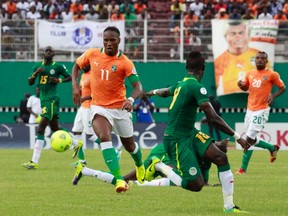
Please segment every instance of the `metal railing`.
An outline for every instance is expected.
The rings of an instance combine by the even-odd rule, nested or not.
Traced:
[[[168,20],[145,20],[140,22],[134,22],[129,26],[126,25],[125,29],[126,33],[124,53],[134,61],[143,62],[183,62],[188,52],[194,48],[200,49],[206,56],[208,61],[213,61],[212,46],[212,38],[210,20],[203,20],[191,29],[185,29],[182,21],[173,24]],[[35,39],[37,36],[35,26],[29,22],[24,20],[10,20],[5,22],[0,22],[1,32],[0,57],[0,61],[38,61],[42,59],[41,52]],[[288,22],[281,24],[278,34],[275,55],[275,62],[288,62],[288,53],[284,51],[288,48],[287,34],[288,36]],[[82,53],[56,50],[55,60],[60,61],[74,61]],[[193,40],[190,33],[196,36]],[[178,26],[171,29],[171,25]]]

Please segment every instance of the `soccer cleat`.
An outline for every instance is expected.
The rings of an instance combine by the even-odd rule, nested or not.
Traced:
[[[22,166],[28,169],[37,169],[39,165],[33,162],[34,161],[30,161],[26,163],[21,164],[23,165]]]
[[[123,180],[121,179],[117,179],[116,183],[116,187],[115,189],[117,193],[126,192],[129,188],[128,184]]]
[[[272,163],[276,160],[278,151],[279,151],[280,147],[281,146],[275,145],[274,146],[274,151],[270,152],[271,157],[270,160],[271,164]]]
[[[83,141],[82,140],[78,140],[78,145],[77,146],[73,148],[73,152],[74,151],[72,155],[72,158],[75,158],[78,153],[80,149],[83,145]]]
[[[242,175],[246,174],[246,171],[242,168],[241,168],[234,174],[238,175]]]
[[[148,181],[152,181],[155,177],[156,170],[155,168],[155,164],[161,161],[160,160],[160,159],[156,157],[153,156],[151,159],[151,163],[146,170],[145,179]]]
[[[226,213],[250,213],[241,209],[237,206],[235,205],[234,207],[230,209],[226,209],[224,208],[223,212]]]
[[[78,164],[74,164],[77,166],[75,166],[76,170],[73,180],[73,185],[77,185],[82,176],[82,170],[84,166],[84,164],[80,162],[75,162]]]
[[[139,167],[136,166],[136,177],[139,183],[143,184],[145,179],[145,169],[144,165],[142,165]]]

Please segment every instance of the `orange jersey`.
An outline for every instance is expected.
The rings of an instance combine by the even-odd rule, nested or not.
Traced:
[[[127,58],[124,54],[119,51],[116,56],[110,56],[106,55],[103,48],[90,48],[79,57],[76,61],[77,65],[81,68],[90,64],[91,68],[91,76],[90,81],[92,100],[91,105],[95,105],[113,109],[117,109],[121,108],[123,103],[126,99],[126,95],[125,78],[133,74],[137,75],[135,67],[132,61]]]
[[[248,48],[248,50],[241,54],[237,56],[232,54],[227,51],[226,51],[214,60],[215,76],[216,86],[220,88],[223,88],[223,93],[221,94],[227,94],[239,92],[243,92],[242,91],[237,85],[238,80],[243,80],[247,71],[254,69],[255,69],[255,57],[258,52],[258,50],[252,48]],[[222,75],[222,82],[220,82],[220,78]]]
[[[83,98],[89,96],[91,96],[90,78],[91,73],[89,70],[89,72],[83,73],[81,77],[80,83],[81,91],[81,97]],[[85,108],[90,108],[91,102],[91,100],[84,100],[86,101],[82,102],[81,106]]]
[[[269,96],[271,92],[272,88],[274,84],[279,88],[283,87],[285,85],[284,84],[279,75],[277,72],[267,69],[263,69],[265,70],[254,70],[248,71],[245,77],[245,85],[249,87],[249,92],[247,108],[250,110],[255,111],[264,109],[268,107],[269,106],[265,101]]]

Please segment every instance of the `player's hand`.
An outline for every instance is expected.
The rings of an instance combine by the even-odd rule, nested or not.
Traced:
[[[237,140],[236,139],[237,143],[239,143],[244,150],[245,153],[251,146],[252,145],[245,140],[246,139],[241,138]]]
[[[49,77],[49,83],[53,84],[57,84],[58,82],[58,78],[53,77]]]
[[[227,138],[225,139],[220,141],[216,141],[215,143],[218,148],[225,153],[227,152],[227,148],[229,143],[229,138]]]
[[[239,88],[243,87],[244,83],[242,80],[239,80],[237,83],[238,87],[241,87]]]
[[[44,68],[38,68],[35,72],[36,74],[34,75],[36,75],[40,74],[44,72]]]
[[[128,110],[126,111],[131,112],[133,108],[133,104],[132,101],[131,101],[127,99],[126,98],[126,102],[125,100],[122,106],[122,110]]]
[[[79,86],[73,86],[72,91],[73,103],[77,106],[81,105],[81,90]]]

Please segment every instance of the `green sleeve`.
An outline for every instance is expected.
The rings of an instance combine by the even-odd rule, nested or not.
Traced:
[[[129,81],[132,85],[132,83],[140,81],[140,80],[139,76],[135,74],[131,74],[128,78]]]

